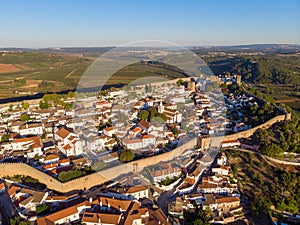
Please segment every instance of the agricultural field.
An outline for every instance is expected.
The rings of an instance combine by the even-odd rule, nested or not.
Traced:
[[[57,92],[68,90],[72,90],[76,88],[83,74],[96,58],[95,56],[80,54],[64,54],[37,52],[0,52],[0,99],[12,97],[16,97],[38,93]],[[186,76],[182,71],[177,68],[163,64],[149,64],[141,62],[129,65],[118,71],[109,78],[105,83],[106,85],[123,84],[127,84],[144,77],[147,77],[154,81],[158,77],[162,77],[168,79],[172,79]],[[102,80],[98,76],[97,80]]]
[[[264,85],[257,85],[256,88],[257,89],[261,92],[268,95],[274,99],[276,103],[282,103],[290,107],[294,110],[300,112],[300,86],[299,84],[281,85],[271,84],[268,84]]]
[[[0,98],[15,97],[17,96],[28,95],[40,92],[53,92],[66,90],[75,88],[82,75],[88,66],[92,63],[94,59],[85,57],[81,54],[60,54],[48,53],[26,52],[18,52],[14,53],[2,52],[0,55]]]

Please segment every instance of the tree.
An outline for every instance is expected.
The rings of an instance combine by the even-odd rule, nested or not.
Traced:
[[[270,203],[266,200],[264,196],[257,196],[259,195],[255,196],[251,204],[250,205],[250,209],[257,215],[267,215],[268,211],[269,211]]]
[[[176,126],[175,125],[173,129],[173,133],[176,137],[177,136],[179,132]]]
[[[119,142],[120,144],[120,140],[116,134],[112,134],[112,138],[116,140],[118,144]]]
[[[26,221],[21,221],[21,219],[18,215],[18,217],[15,217],[9,220],[10,224],[13,225],[29,225],[32,224],[28,221],[24,222]]]
[[[163,120],[163,122],[166,122],[168,118],[167,117],[167,116],[163,114],[157,113],[156,116],[157,117]],[[160,122],[162,121],[158,121],[156,122]]]
[[[179,79],[176,83],[178,87],[182,85],[183,85],[183,83],[181,79]]]
[[[22,108],[25,109],[25,110],[29,108],[29,103],[24,101],[22,103]]]
[[[139,114],[139,118],[142,120],[148,120],[149,112],[146,110],[142,110]]]
[[[121,162],[129,162],[133,160],[134,158],[134,152],[133,154],[132,150],[128,149],[123,149],[120,154],[119,158]]]
[[[68,98],[74,98],[75,96],[75,92],[69,91],[67,95]]]
[[[40,109],[48,109],[49,107],[49,103],[45,102],[46,101],[41,100],[39,104]]]
[[[5,142],[9,141],[9,134],[5,134],[1,137],[1,141],[0,142]]]
[[[156,108],[154,107],[150,107],[152,108],[148,109],[149,113],[150,113],[149,116],[150,121],[155,117],[158,112]]]
[[[12,104],[10,105],[9,106],[8,112],[9,110],[11,112],[13,109],[13,105]]]
[[[30,120],[30,116],[28,114],[24,113],[22,115],[21,113],[20,120],[20,121],[24,121],[22,122]]]

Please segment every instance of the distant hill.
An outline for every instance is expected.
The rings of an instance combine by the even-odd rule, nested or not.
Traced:
[[[195,51],[199,50],[206,51],[217,51],[240,50],[244,50],[242,51],[249,50],[300,50],[300,45],[298,44],[251,44],[247,45],[243,45],[221,46],[189,46],[190,49]],[[112,47],[68,47],[46,48],[16,48],[12,47],[0,48],[0,53],[1,51],[22,52],[38,52],[61,53],[89,53],[106,52],[116,47],[114,46],[110,46]],[[125,48],[127,47],[123,47],[121,48]]]

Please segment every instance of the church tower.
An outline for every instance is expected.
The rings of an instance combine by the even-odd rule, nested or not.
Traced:
[[[163,113],[164,111],[164,107],[162,101],[161,101],[159,106],[158,107],[158,111],[159,113]]]

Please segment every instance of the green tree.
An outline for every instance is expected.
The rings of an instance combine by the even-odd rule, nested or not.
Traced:
[[[134,158],[134,152],[133,154],[132,150],[128,149],[123,149],[120,154],[119,158],[121,162],[129,162],[133,160]]]
[[[21,221],[21,219],[18,215],[18,217],[11,218],[9,222],[10,222],[10,225],[28,225],[32,224],[28,221]]]
[[[48,109],[49,107],[49,103],[42,100],[41,100],[39,104],[40,109]]]
[[[152,107],[148,109],[149,113],[149,118],[151,122],[153,118],[154,118],[158,112],[156,108],[154,107]]]
[[[160,119],[164,121],[163,122],[166,122],[168,118],[167,117],[167,116],[163,114],[157,113],[155,117]],[[160,120],[156,120],[157,122],[161,122]]]
[[[172,130],[174,135],[176,136],[180,133],[179,132],[176,126],[174,126],[173,130]]]
[[[142,120],[148,120],[149,112],[146,110],[142,110],[139,114],[139,118]]]
[[[256,196],[255,196],[251,204],[250,205],[250,209],[257,215],[267,215],[269,210],[270,204],[266,199],[264,196],[258,195]]]
[[[75,92],[69,91],[67,95],[68,98],[74,98],[75,96]]]
[[[25,110],[29,108],[29,103],[24,101],[22,103],[22,108],[25,109]]]
[[[183,83],[183,82],[180,78],[176,83],[178,87],[184,84]]]
[[[12,104],[10,105],[9,106],[8,112],[9,110],[11,112],[13,109],[13,105]]]
[[[24,113],[22,115],[21,113],[20,119],[19,117],[20,121],[24,121],[22,122],[30,120],[30,116],[28,114]]]
[[[9,134],[4,134],[1,138],[1,142],[5,142],[9,141]]]

